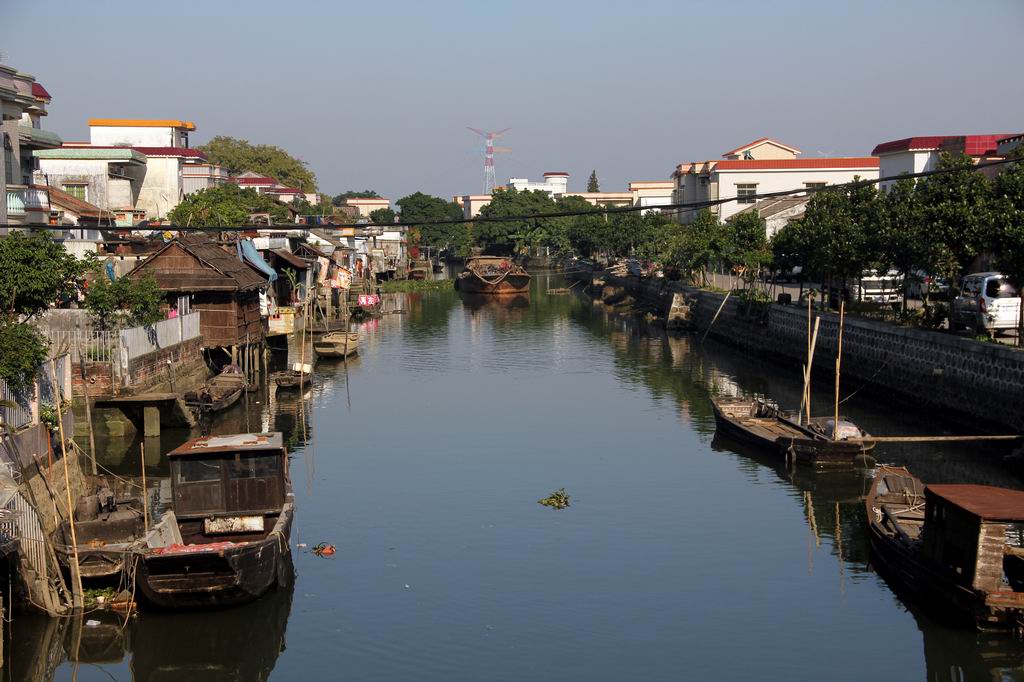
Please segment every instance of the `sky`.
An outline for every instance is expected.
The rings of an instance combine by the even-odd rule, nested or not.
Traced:
[[[1024,131],[1024,87],[1019,47],[1024,36],[1024,0],[861,0],[588,1],[521,2],[258,0],[174,4],[113,0],[3,3],[0,44],[3,63],[35,75],[53,96],[45,126],[68,141],[88,139],[87,118],[174,118],[194,121],[193,147],[221,134],[280,146],[309,164],[325,194],[370,188],[394,200],[418,190],[448,198],[483,190],[483,141],[466,128],[511,129],[498,143],[512,150],[496,157],[498,182],[555,171],[570,172],[570,191],[584,191],[591,170],[596,170],[603,191],[624,191],[631,180],[667,180],[680,162],[719,158],[723,152],[766,135],[803,150],[805,155],[867,156],[876,143],[913,135],[1007,133]]]

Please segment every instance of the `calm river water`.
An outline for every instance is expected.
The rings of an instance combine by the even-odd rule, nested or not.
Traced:
[[[455,292],[398,296],[399,314],[362,324],[360,356],[347,364],[320,362],[308,400],[269,401],[258,393],[212,428],[216,431],[281,430],[292,445],[297,514],[293,544],[296,583],[245,607],[202,614],[142,614],[122,629],[119,622],[90,614],[100,624],[38,620],[20,614],[8,627],[3,679],[154,680],[670,680],[1024,680],[1024,645],[940,624],[899,598],[869,566],[861,497],[869,484],[864,474],[788,471],[779,461],[716,438],[708,394],[759,390],[794,408],[799,399],[798,373],[689,336],[670,336],[608,313],[579,296],[547,296],[544,289],[565,284],[543,274],[535,278],[531,298],[510,303],[461,300]],[[908,464],[923,480],[1021,484],[1004,470],[998,449],[880,446],[880,460]],[[861,391],[846,403],[845,411],[873,433],[930,433],[941,427],[912,407],[880,402]],[[109,444],[105,463],[123,474],[137,474],[138,444]],[[556,512],[536,502],[562,486],[572,496],[571,508]],[[304,549],[322,541],[337,544],[337,556],[320,559]],[[171,433],[146,450],[166,451],[188,435]],[[166,459],[149,459],[148,476],[166,475]],[[815,403],[827,406],[831,388],[822,384]]]

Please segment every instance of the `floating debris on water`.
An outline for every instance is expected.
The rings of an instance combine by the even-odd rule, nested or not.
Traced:
[[[570,506],[570,497],[566,492],[564,488],[561,488],[552,493],[549,497],[538,500],[539,504],[550,507],[557,510],[563,509]]]
[[[335,545],[322,542],[314,546],[312,549],[313,554],[319,557],[326,557],[333,556],[336,552]]]

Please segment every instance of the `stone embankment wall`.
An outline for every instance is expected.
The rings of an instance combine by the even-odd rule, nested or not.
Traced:
[[[1024,431],[1024,352],[1004,345],[970,339],[946,333],[897,326],[888,323],[847,316],[844,323],[842,365],[843,376],[909,402],[916,407],[932,407],[968,418],[991,429]],[[807,308],[774,304],[748,308],[744,303],[730,297],[709,332],[710,336],[769,358],[799,365],[806,361],[807,335]],[[675,298],[677,311],[681,309],[694,329],[705,332],[726,295],[659,280],[640,281],[632,277],[602,276],[608,284],[625,288],[635,298],[656,304],[668,313]],[[839,323],[837,313],[814,312],[820,320],[814,363],[820,377],[822,368],[834,368]]]

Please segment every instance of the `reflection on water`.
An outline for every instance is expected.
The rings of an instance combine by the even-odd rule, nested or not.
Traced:
[[[395,314],[361,323],[358,358],[318,363],[306,397],[254,393],[210,426],[213,433],[281,429],[290,443],[298,510],[292,543],[336,542],[339,554],[325,560],[295,548],[296,586],[241,608],[201,614],[143,614],[123,628],[116,622],[87,627],[19,616],[12,625],[6,679],[266,679],[429,679],[833,679],[1024,680],[1021,644],[1005,638],[981,638],[904,605],[869,566],[863,503],[870,473],[788,468],[777,458],[715,436],[709,394],[765,393],[791,408],[800,402],[800,373],[692,336],[673,336],[628,317],[609,314],[580,295],[547,296],[544,290],[565,285],[557,276],[538,274],[529,298],[507,301],[467,299],[453,292],[398,295]],[[883,444],[879,460],[907,465],[926,480],[1021,484],[1002,467],[1000,448]],[[912,407],[882,403],[851,385],[843,410],[874,433],[931,433],[937,425]],[[127,477],[138,474],[138,444],[105,444],[106,465]],[[189,435],[167,431],[146,466],[153,477],[167,470],[161,455]],[[573,497],[573,507],[557,513],[535,504],[538,498],[563,485]],[[832,387],[815,385],[814,404],[827,406]]]

